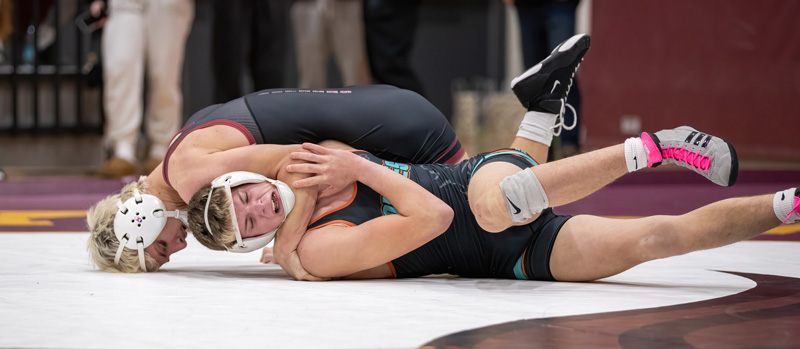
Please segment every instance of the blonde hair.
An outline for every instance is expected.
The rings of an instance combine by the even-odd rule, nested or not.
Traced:
[[[111,195],[91,207],[87,213],[87,225],[90,233],[90,237],[87,244],[87,248],[94,263],[99,269],[109,272],[119,272],[132,273],[158,270],[159,264],[145,252],[145,258],[147,270],[141,270],[137,249],[124,248],[118,265],[114,263],[115,255],[120,245],[114,231],[114,222],[118,207],[117,202],[125,201],[133,197],[135,189],[142,193],[147,193],[147,177],[141,176],[138,180],[123,187],[120,194]]]
[[[236,240],[230,212],[231,198],[223,188],[216,188],[211,194],[211,201],[208,208],[209,225],[214,232],[209,232],[205,222],[205,209],[211,187],[210,183],[204,186],[193,195],[188,206],[188,216],[189,230],[193,232],[193,236],[204,246],[210,249],[215,250],[225,251],[236,244]]]

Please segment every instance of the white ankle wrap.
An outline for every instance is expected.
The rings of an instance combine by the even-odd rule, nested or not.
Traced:
[[[640,169],[647,167],[648,163],[648,157],[642,139],[638,137],[628,138],[624,143],[624,148],[626,164],[629,172],[633,172]]]
[[[549,207],[549,201],[544,189],[531,169],[529,167],[503,179],[500,184],[500,188],[506,199],[506,204],[512,221],[519,223],[524,223],[536,214]]]
[[[533,111],[529,111],[525,115],[520,125],[519,130],[516,136],[540,143],[550,146],[553,138],[553,128],[558,114],[553,114]]]
[[[795,188],[791,188],[786,190],[777,192],[774,196],[773,201],[773,209],[776,216],[781,222],[785,222],[787,224],[791,224],[797,222],[800,218],[797,214],[793,214],[794,217],[789,217],[790,211],[791,213],[794,207]]]

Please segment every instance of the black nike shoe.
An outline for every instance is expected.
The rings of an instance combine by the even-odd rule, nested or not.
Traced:
[[[512,80],[511,85],[512,90],[526,109],[530,111],[540,112],[560,115],[562,121],[565,106],[570,107],[566,103],[566,99],[573,81],[574,75],[590,46],[590,36],[586,34],[579,34],[574,36],[557,46],[547,58]],[[565,126],[564,129],[572,129]]]

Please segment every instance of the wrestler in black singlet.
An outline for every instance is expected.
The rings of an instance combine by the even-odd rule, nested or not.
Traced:
[[[395,171],[416,182],[451,206],[455,214],[451,226],[441,235],[417,249],[391,262],[390,266],[397,278],[414,277],[444,273],[470,277],[553,280],[549,267],[550,253],[560,227],[572,216],[555,215],[550,208],[545,210],[538,219],[528,225],[512,227],[500,233],[490,233],[480,228],[469,207],[467,193],[469,182],[475,171],[485,164],[497,161],[512,163],[524,169],[537,164],[525,152],[514,149],[502,149],[494,152],[484,153],[456,165],[430,164],[413,165],[382,160],[374,155],[361,151],[355,153]],[[351,226],[358,225],[378,216],[396,213],[390,202],[364,184],[356,183],[355,197],[348,206],[320,217],[309,225],[309,230],[318,228],[327,224],[347,222]]]
[[[163,168],[164,178],[168,180],[167,171],[168,159],[183,138],[194,130],[220,124],[235,127],[248,137],[251,144],[299,144],[305,142],[319,142],[325,140],[337,140],[359,149],[367,150],[385,159],[416,163],[455,163],[462,157],[464,152],[453,130],[443,115],[428,101],[414,92],[386,85],[331,89],[273,89],[256,92],[221,105],[213,105],[196,112],[181,130],[180,135],[169,147]]]

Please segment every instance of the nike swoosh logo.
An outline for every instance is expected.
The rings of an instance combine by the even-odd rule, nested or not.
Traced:
[[[782,196],[781,201],[785,200],[785,193],[782,193]]]
[[[638,168],[638,161],[637,156],[634,156],[633,160],[635,161],[635,168],[639,169]]]
[[[519,214],[521,211],[521,209],[514,204],[507,196],[506,198],[511,205],[515,210],[516,212],[512,213],[515,214]]]
[[[551,90],[551,94],[553,93],[555,89],[560,83],[560,81],[556,80]]]

